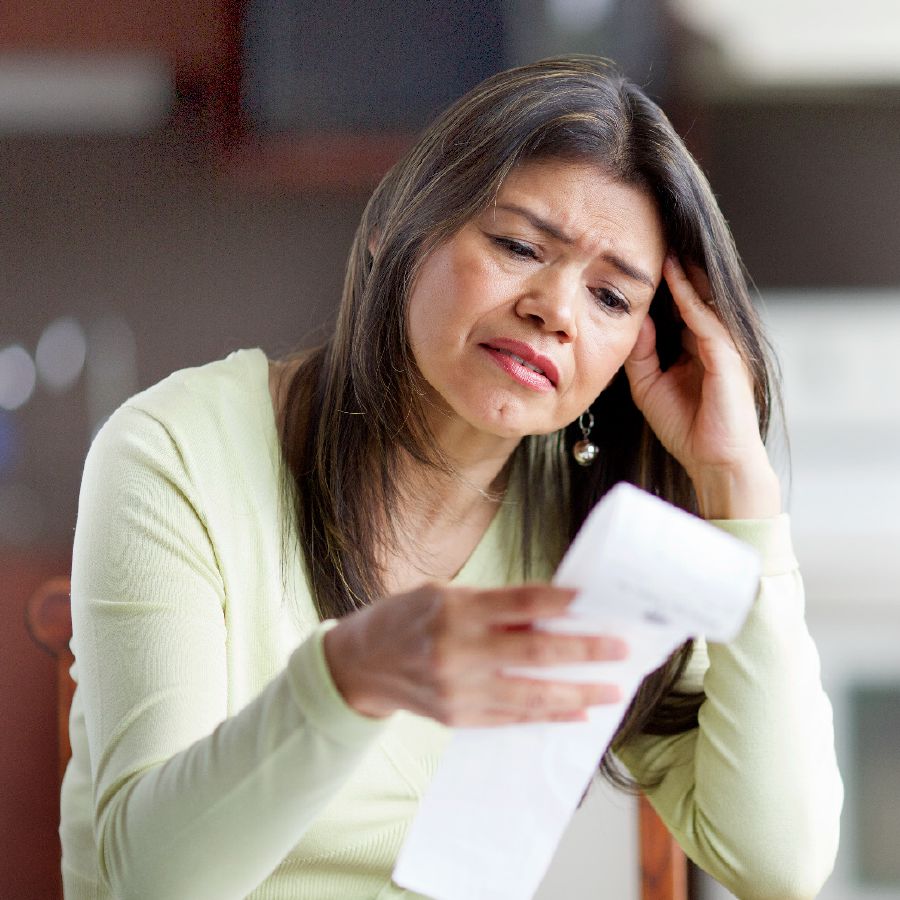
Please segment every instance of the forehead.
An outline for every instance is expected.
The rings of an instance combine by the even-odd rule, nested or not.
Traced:
[[[554,225],[587,252],[614,248],[661,258],[665,251],[664,229],[656,202],[648,190],[616,179],[603,167],[591,163],[557,160],[528,161],[516,166],[502,183],[486,213],[492,217],[516,217],[508,207],[521,207]]]

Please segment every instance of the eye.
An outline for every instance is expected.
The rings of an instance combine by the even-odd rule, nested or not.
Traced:
[[[494,242],[505,250],[511,255],[519,258],[537,260],[537,254],[534,249],[529,245],[516,240],[502,237],[493,237]]]
[[[607,288],[595,288],[592,292],[599,305],[610,313],[618,315],[629,314],[631,309],[629,302],[620,294]]]

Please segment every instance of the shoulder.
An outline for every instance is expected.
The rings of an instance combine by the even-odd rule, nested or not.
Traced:
[[[162,424],[178,427],[185,418],[190,421],[198,414],[223,414],[237,405],[243,408],[259,405],[265,399],[268,387],[268,360],[260,349],[246,349],[233,352],[223,359],[198,366],[179,370],[125,401],[124,407],[140,410],[156,419]]]
[[[268,385],[269,367],[265,354],[259,349],[237,350],[224,359],[175,372],[127,400],[105,422],[93,441],[86,464],[94,469],[126,466],[135,471],[180,472],[185,478],[198,484],[214,480],[223,491],[231,476],[256,468],[263,459],[277,457],[277,439]]]
[[[224,359],[177,371],[125,401],[104,426],[104,430],[139,429],[141,420],[147,430],[164,430],[175,444],[187,452],[221,455],[223,451],[244,443],[247,439],[267,432],[273,417],[269,391],[269,365],[265,355],[259,348],[234,351]]]

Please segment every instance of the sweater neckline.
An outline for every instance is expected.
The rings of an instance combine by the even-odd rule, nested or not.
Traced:
[[[508,514],[509,500],[503,499],[487,528],[463,565],[449,581],[454,584],[487,586],[496,581],[497,562],[504,557],[501,552],[502,535]],[[258,407],[265,439],[272,455],[276,471],[280,470],[281,451],[275,412],[269,388],[269,359],[263,350],[259,347],[237,351],[238,357],[243,356],[252,375],[248,380],[259,392]]]

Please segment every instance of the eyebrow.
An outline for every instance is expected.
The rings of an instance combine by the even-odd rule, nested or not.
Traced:
[[[517,214],[523,217],[534,227],[567,246],[575,244],[575,239],[568,235],[556,225],[542,218],[526,208],[513,204],[495,204],[495,209],[499,209]],[[602,255],[603,259],[611,264],[626,276],[655,290],[656,286],[650,276],[632,265],[616,254],[607,252]]]

